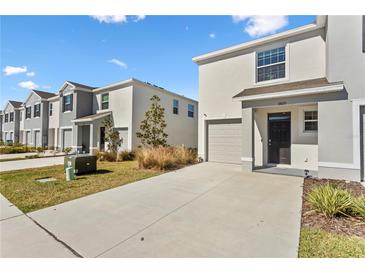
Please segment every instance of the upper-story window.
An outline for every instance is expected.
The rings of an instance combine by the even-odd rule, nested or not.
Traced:
[[[179,101],[175,99],[173,101],[173,114],[178,114],[179,110]]]
[[[5,115],[5,123],[9,122],[8,121],[8,117],[9,119],[8,114],[7,112]]]
[[[63,112],[70,111],[74,110],[73,109],[73,94],[69,94],[69,95],[63,97]]]
[[[109,108],[109,93],[105,93],[101,95],[101,109],[104,110]]]
[[[188,117],[192,117],[193,119],[194,115],[194,105],[190,104],[188,104]]]
[[[31,106],[27,107],[26,108],[26,113],[25,117],[26,119],[30,119],[31,117]]]
[[[49,108],[49,116],[52,116],[53,114],[53,105],[54,104],[50,103]]]
[[[14,112],[10,112],[10,122],[13,122],[14,120]]]
[[[286,60],[285,51],[285,47],[278,48],[257,53],[257,82],[272,80],[276,79],[285,78],[285,64]]]
[[[40,117],[40,111],[41,105],[39,104],[35,104],[34,107],[34,117]]]
[[[304,114],[304,131],[318,131],[318,111],[305,111]]]

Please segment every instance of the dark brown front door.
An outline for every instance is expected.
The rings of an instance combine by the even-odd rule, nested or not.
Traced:
[[[284,113],[274,113],[268,114],[268,162],[275,164],[290,164],[290,154],[291,136],[290,132],[291,126],[290,112],[286,112]]]
[[[105,150],[105,127],[100,127],[100,150],[103,151]]]

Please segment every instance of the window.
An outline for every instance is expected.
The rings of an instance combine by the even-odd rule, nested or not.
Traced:
[[[305,111],[304,114],[304,131],[318,131],[318,111]]]
[[[14,112],[10,112],[10,122],[13,122],[14,120]]]
[[[106,94],[102,94],[101,97],[101,109],[104,110],[109,108],[109,93],[104,93]]]
[[[179,106],[179,101],[175,99],[173,101],[173,114],[178,114]]]
[[[53,105],[54,104],[50,103],[49,108],[49,116],[52,116],[53,112]]]
[[[63,112],[70,111],[74,110],[73,109],[73,94],[69,94],[71,95],[64,96],[63,99]]]
[[[188,104],[188,117],[192,117],[193,119],[194,115],[194,105]]]
[[[286,59],[285,54],[285,47],[280,47],[282,48],[278,48],[257,53],[257,82],[266,81],[276,79],[285,78],[285,63]]]
[[[28,119],[32,118],[31,117],[31,107],[26,107],[26,114],[25,118]]]
[[[9,122],[8,121],[8,113],[6,113],[5,116],[5,123]]]
[[[34,117],[40,117],[40,109],[41,105],[40,104],[36,104],[35,106],[34,104]]]

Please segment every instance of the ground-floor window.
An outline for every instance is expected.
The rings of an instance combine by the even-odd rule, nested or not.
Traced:
[[[318,111],[304,111],[304,131],[318,131]]]

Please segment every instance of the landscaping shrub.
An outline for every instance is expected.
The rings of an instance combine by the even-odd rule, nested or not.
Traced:
[[[136,158],[138,162],[140,168],[152,169],[165,170],[178,168],[185,165],[192,164],[197,162],[197,155],[196,150],[186,148],[182,146],[171,146],[167,147],[159,146],[161,147],[149,148],[141,148],[136,151]]]
[[[324,214],[328,217],[332,217],[340,215],[348,216],[352,209],[353,205],[353,200],[354,200],[352,195],[349,191],[337,188],[336,186],[328,184],[316,187],[308,195],[308,200],[312,207],[316,210]]]
[[[118,161],[133,161],[135,158],[135,152],[131,151],[124,150],[126,151],[121,151],[118,155]]]
[[[365,219],[365,196],[360,196],[362,197],[354,197],[353,199],[353,203],[352,210],[355,215],[358,215]]]
[[[25,157],[26,159],[30,159],[41,158],[40,156],[36,154],[37,155],[26,155]]]
[[[63,151],[67,154],[66,155],[70,153],[72,150],[72,148],[70,147],[66,147],[66,149],[65,147]]]
[[[6,146],[4,147],[0,147],[0,154],[6,154],[23,153],[36,151],[33,148],[25,146]]]
[[[97,160],[102,161],[115,162],[117,159],[117,154],[112,152],[103,152],[97,151],[96,154]]]

